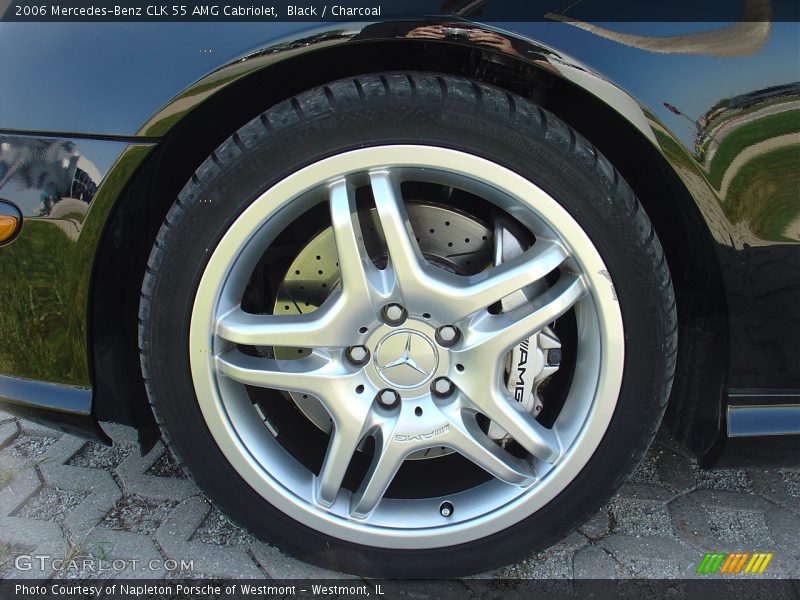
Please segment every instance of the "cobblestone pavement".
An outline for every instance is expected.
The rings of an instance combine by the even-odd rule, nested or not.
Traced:
[[[207,503],[160,443],[147,456],[141,457],[131,428],[105,426],[116,445],[108,448],[0,414],[0,577],[46,578],[51,577],[111,577],[108,572],[53,570],[53,565],[16,560],[27,555],[47,555],[127,561],[122,577],[210,577],[335,578],[348,576],[320,569],[289,557],[239,529]],[[692,577],[705,552],[775,552],[764,577],[800,577],[800,468],[700,471],[687,452],[662,431],[637,472],[617,496],[584,526],[547,551],[522,558],[518,563],[481,576],[495,578],[657,578]],[[180,571],[180,561],[193,560],[193,570]],[[156,572],[141,569],[146,564],[156,567]],[[135,569],[129,559],[139,559]]]

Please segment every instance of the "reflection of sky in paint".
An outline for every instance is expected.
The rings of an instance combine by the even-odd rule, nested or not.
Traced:
[[[266,43],[281,41],[290,33],[319,28],[308,23],[105,23],[0,23],[0,71],[3,83],[0,87],[0,128],[46,131],[64,131],[68,120],[70,132],[132,134],[157,110],[173,97],[216,68]]]
[[[688,146],[693,145],[694,127],[682,117],[671,113],[662,106],[665,101],[674,105],[691,118],[696,119],[722,98],[734,96],[771,86],[800,80],[800,31],[797,23],[773,23],[770,38],[761,50],[750,56],[728,57],[658,54],[629,47],[561,23],[495,23],[500,28],[530,35],[551,46],[560,49],[602,74],[649,108]],[[606,24],[597,23],[605,28],[618,32],[664,36],[719,29],[727,24],[715,23],[622,23]]]
[[[0,23],[0,70],[4,82],[14,82],[15,88],[0,85],[0,128],[124,134],[134,134],[160,106],[217,67],[258,48],[339,24],[272,23]],[[495,23],[496,26],[535,38],[580,60],[621,87],[654,112],[686,145],[692,147],[693,127],[684,118],[668,112],[661,103],[669,101],[694,120],[722,98],[749,92],[773,85],[800,80],[800,37],[797,23],[773,23],[769,42],[752,56],[721,58],[704,56],[656,54],[623,45],[561,23],[512,23]],[[724,28],[727,23],[597,23],[615,31],[645,35],[675,35]],[[33,45],[31,39],[42,41]]]

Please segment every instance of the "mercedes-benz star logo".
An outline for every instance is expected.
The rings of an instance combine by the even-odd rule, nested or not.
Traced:
[[[392,333],[381,341],[375,353],[375,361],[378,372],[383,379],[391,385],[400,388],[412,388],[423,384],[433,376],[438,363],[438,357],[433,343],[425,336],[415,331],[409,330],[401,330]]]

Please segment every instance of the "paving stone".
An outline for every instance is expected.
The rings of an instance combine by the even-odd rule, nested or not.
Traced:
[[[648,451],[645,456],[629,479],[629,483],[662,484],[658,467],[658,462],[661,454],[665,451],[655,444]]]
[[[135,494],[156,500],[182,500],[199,493],[196,487],[189,479],[181,479],[164,477],[148,474],[147,472],[166,450],[164,446],[160,441],[147,455],[142,456],[137,452],[133,452],[117,467],[116,472],[122,484],[126,494]]]
[[[769,535],[764,535],[768,528],[764,513],[759,510],[739,510],[722,507],[716,508],[707,508],[711,532],[723,542],[741,547],[748,547],[760,542],[774,546],[774,542]]]
[[[230,577],[319,578],[353,577],[315,567],[293,558],[236,527],[206,501],[160,442],[145,456],[140,456],[136,430],[126,426],[102,424],[116,445],[110,448],[0,414],[0,577],[41,578],[105,578],[111,574],[86,570],[58,572],[49,567],[21,570],[2,557],[20,553],[60,556],[83,554],[93,558],[153,560],[154,571],[133,568],[129,563],[113,576],[196,579]],[[574,533],[548,550],[522,558],[516,564],[463,580],[465,598],[478,597],[481,587],[470,583],[477,578],[493,579],[492,597],[501,597],[513,582],[507,578],[628,578],[701,577],[694,572],[706,551],[772,551],[775,555],[765,577],[800,577],[800,469],[731,469],[709,472],[699,469],[687,450],[662,430],[630,482],[624,485],[614,499]],[[631,579],[618,582],[620,597],[640,598],[656,591],[647,580]],[[674,598],[692,597],[685,581],[661,597]],[[551,581],[553,594],[563,593],[572,582]],[[786,588],[800,597],[800,586]]]
[[[672,518],[674,535],[684,542],[696,548],[705,548],[709,551],[716,551],[718,540],[712,533],[709,524],[707,513],[702,505],[698,503],[696,499],[688,495],[679,498],[669,504],[669,508]]]
[[[697,487],[697,472],[696,463],[693,459],[689,460],[684,456],[676,452],[671,448],[664,448],[664,450],[659,456],[658,467],[661,482],[674,492],[679,494],[687,492]]]
[[[223,578],[263,578],[264,574],[253,561],[245,549],[229,548],[189,541],[206,516],[210,509],[209,503],[201,497],[195,496],[180,502],[172,511],[158,529],[155,536],[168,558],[179,561],[193,560],[193,572]]]
[[[122,498],[116,503],[100,522],[100,527],[146,534],[153,534],[171,511],[178,503],[177,501],[158,501],[134,495],[130,495]]]
[[[579,528],[580,532],[592,540],[596,540],[609,533],[610,529],[610,520],[608,512],[608,507],[605,507],[597,512],[589,521]]]
[[[13,572],[16,558],[21,555],[29,555],[33,548],[29,546],[7,543],[0,543],[0,579],[4,579]]]
[[[609,504],[609,515],[612,532],[632,535],[673,537],[674,533],[668,509],[662,502],[650,500],[635,500],[627,498],[615,498]]]
[[[138,432],[132,427],[115,423],[105,423],[101,423],[101,427],[106,434],[112,439],[114,444],[120,444],[132,446],[136,446],[138,451]]]
[[[576,552],[574,556],[574,577],[585,579],[602,579],[617,578],[624,575],[623,570],[619,562],[614,559],[610,553],[595,545],[589,545]]]
[[[757,494],[763,498],[778,505],[800,517],[800,470],[781,469],[777,471],[777,478],[774,470],[759,468],[747,469],[747,476],[752,482]]]
[[[19,434],[19,429],[15,421],[9,421],[0,422],[0,449],[4,448],[13,442],[13,441]]]
[[[588,545],[588,540],[578,532],[574,532],[546,550],[534,554],[513,565],[499,569],[495,574],[496,577],[518,579],[572,579],[574,574],[573,559],[575,552]]]
[[[9,571],[8,578],[29,579],[42,579],[50,577],[54,574],[51,563],[46,563],[42,569],[41,564],[32,556],[65,556],[68,550],[68,545],[58,524],[52,521],[46,521],[16,517],[5,517],[0,519],[0,536],[3,542],[22,547],[31,548],[27,560],[20,563],[20,569],[16,563]]]
[[[42,461],[38,466],[38,470],[45,485],[69,490],[72,494],[83,494],[82,500],[65,517],[63,521],[64,528],[69,535],[80,537],[95,527],[121,497],[121,492],[108,471],[71,466],[65,463],[79,452],[83,445],[81,440],[72,436],[64,436],[48,448]]]
[[[624,535],[626,534],[612,534],[599,541],[597,545],[611,554],[622,566],[629,577],[654,578],[686,577],[693,573],[703,554],[678,541],[664,537]]]
[[[12,515],[40,490],[41,483],[34,466],[27,461],[11,455],[0,455],[0,516]]]
[[[355,576],[343,573],[328,570],[296,559],[284,553],[271,545],[261,542],[256,542],[250,547],[257,562],[268,576],[277,579],[357,579]]]
[[[244,547],[254,542],[253,536],[233,523],[221,512],[213,506],[199,527],[192,536],[191,541],[222,546],[233,546]]]

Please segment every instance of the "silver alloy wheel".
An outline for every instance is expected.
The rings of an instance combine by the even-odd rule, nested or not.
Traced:
[[[268,502],[304,525],[340,539],[377,547],[420,549],[454,545],[486,537],[526,518],[562,492],[593,455],[611,420],[621,385],[624,357],[623,323],[610,275],[594,245],[575,220],[556,201],[531,182],[501,166],[473,155],[440,147],[399,145],[359,149],[327,158],[299,170],[263,193],[237,218],[212,253],[197,290],[192,314],[189,346],[192,377],[202,414],[214,439],[234,469]],[[458,276],[423,261],[404,211],[402,181],[421,181],[456,187],[487,200],[514,217],[536,236],[536,242],[518,257],[474,276]],[[299,215],[324,202],[329,206],[343,284],[315,312],[303,315],[257,315],[244,312],[240,306],[247,281],[265,249]],[[545,428],[531,414],[518,410],[502,382],[503,361],[509,349],[574,308],[577,323],[576,366],[565,402],[552,428]],[[246,385],[313,394],[323,402],[335,425],[319,476],[306,469],[268,431],[246,392]],[[446,445],[491,473],[490,481],[445,497],[407,500],[382,496],[404,458],[415,451]],[[371,262],[362,244],[355,202],[355,187],[371,185],[390,263],[381,271]],[[340,487],[351,458],[365,434],[375,436],[374,461],[355,492]],[[492,314],[487,307],[555,271],[559,278],[533,300],[506,313]],[[475,417],[481,413],[509,433],[531,456],[525,459],[514,456],[485,434]],[[235,345],[313,348],[310,354],[298,360],[280,360],[249,356]],[[446,349],[435,342],[437,327],[454,324],[462,334],[455,345]],[[398,327],[381,321],[382,309],[392,303],[406,308],[408,318]],[[359,367],[345,357],[348,347],[364,345],[374,359]],[[398,407],[385,408],[377,402],[379,392],[392,385],[401,398]],[[443,377],[454,383],[453,391],[443,397],[431,393],[431,382]],[[401,354],[386,363],[385,346]],[[445,517],[440,509],[444,502],[455,507]],[[403,368],[402,377],[389,371]]]

